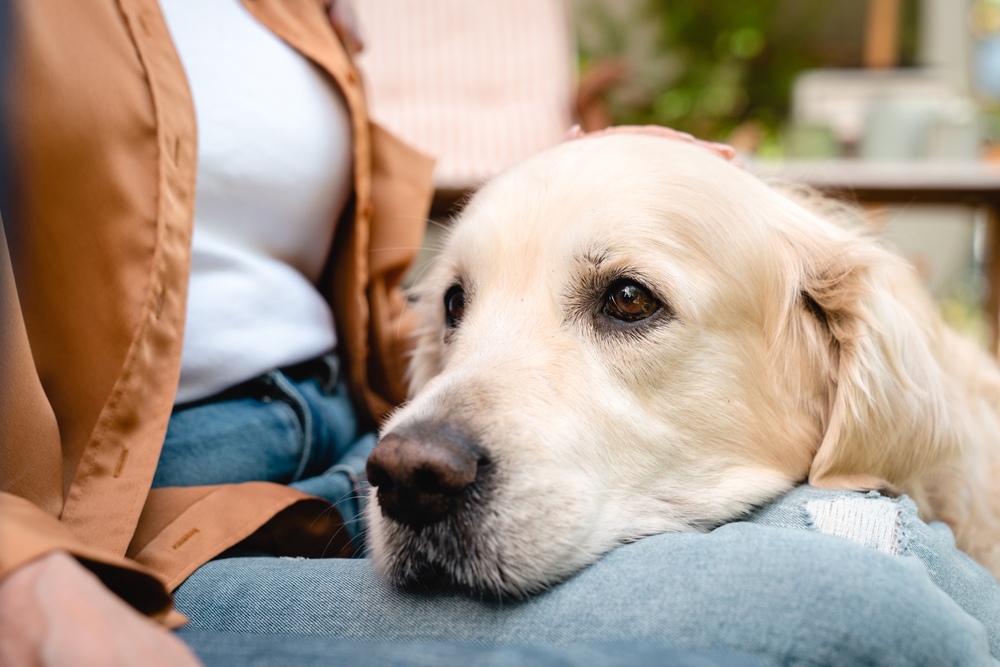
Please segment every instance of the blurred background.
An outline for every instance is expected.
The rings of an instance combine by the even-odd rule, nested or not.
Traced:
[[[862,205],[889,244],[916,266],[950,322],[996,350],[1000,292],[1000,152],[1000,0],[529,0],[354,0],[366,48],[359,57],[375,119],[437,158],[435,216],[426,245],[433,249],[449,217],[478,183],[527,155],[559,142],[571,123],[592,130],[615,124],[662,124],[736,146],[747,169],[769,179],[804,182]],[[427,250],[415,273],[433,252]]]

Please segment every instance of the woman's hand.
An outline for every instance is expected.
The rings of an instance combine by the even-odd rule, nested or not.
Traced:
[[[187,646],[168,631],[140,614],[104,586],[97,577],[64,552],[54,552],[20,567],[0,582],[0,667],[64,666],[95,667],[152,666],[197,667],[201,664]]]

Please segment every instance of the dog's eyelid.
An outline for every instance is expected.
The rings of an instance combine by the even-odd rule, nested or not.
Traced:
[[[460,282],[456,282],[449,287],[445,292],[443,300],[446,330],[450,332],[458,327],[464,314],[466,303],[466,295],[464,287]]]
[[[597,296],[602,296],[616,284],[629,282],[637,284],[645,290],[664,307],[668,307],[672,300],[671,296],[663,289],[660,281],[651,278],[643,272],[628,266],[624,266],[606,274],[596,282],[603,287]]]
[[[676,319],[676,314],[669,302],[661,297],[643,280],[630,277],[619,277],[607,283],[600,297],[595,322],[603,328],[608,327],[612,330],[629,330],[638,331],[647,327]]]

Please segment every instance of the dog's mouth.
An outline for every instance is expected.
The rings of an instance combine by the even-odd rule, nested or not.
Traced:
[[[386,575],[394,586],[413,591],[453,591],[484,597],[500,597],[506,594],[506,579],[495,554],[485,554],[479,536],[463,537],[444,522],[417,532],[398,524],[389,527],[393,538]]]
[[[585,567],[614,545],[614,531],[593,532],[602,496],[586,493],[592,487],[590,474],[566,467],[558,476],[537,475],[511,458],[498,456],[499,444],[487,449],[479,438],[468,435],[469,430],[438,421],[407,422],[385,434],[368,459],[367,474],[373,487],[368,508],[370,552],[376,569],[390,584],[401,588],[423,591],[453,590],[485,599],[519,598],[542,590]]]
[[[395,586],[425,590],[457,589],[486,596],[510,588],[500,552],[498,536],[490,533],[490,525],[495,523],[496,492],[499,487],[498,468],[477,440],[466,435],[458,428],[442,422],[424,422],[397,429],[385,435],[370,456],[367,467],[368,479],[375,489],[374,498],[381,517],[373,536],[373,555],[380,570]]]
[[[476,482],[457,497],[448,499],[449,512],[432,523],[421,521],[410,524],[388,515],[381,507],[381,498],[376,494],[382,515],[379,551],[376,555],[379,568],[393,586],[416,592],[452,591],[484,599],[497,599],[522,596],[527,592],[515,583],[517,578],[505,563],[502,537],[489,529],[494,517],[487,500],[497,482],[492,466],[488,466],[477,478]]]

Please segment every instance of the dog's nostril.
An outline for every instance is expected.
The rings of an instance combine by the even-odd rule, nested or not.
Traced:
[[[373,486],[378,488],[384,492],[390,491],[393,485],[393,481],[391,477],[385,469],[379,465],[369,462],[366,469],[366,476],[369,483]]]
[[[479,450],[446,426],[431,427],[427,425],[410,435],[388,433],[374,449],[367,464],[368,481],[377,488],[378,501],[383,514],[405,524],[416,527],[436,522],[461,505],[461,493],[475,482],[482,457]]]
[[[454,495],[465,489],[475,478],[475,469],[471,470],[471,475],[467,474],[463,475],[464,471],[445,466],[431,467],[417,469],[414,473],[414,485],[419,492],[429,494]]]

